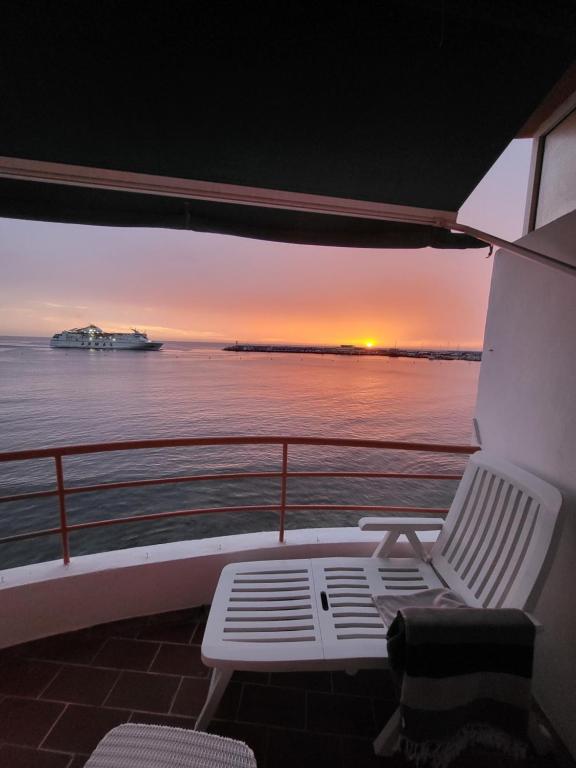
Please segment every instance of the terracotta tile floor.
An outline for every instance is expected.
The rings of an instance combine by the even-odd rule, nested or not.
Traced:
[[[103,734],[124,721],[165,724],[191,729],[207,694],[209,670],[204,667],[199,653],[206,611],[193,609],[110,624],[38,641],[0,651],[0,768],[81,768]],[[400,757],[378,758],[373,755],[371,741],[395,707],[394,691],[386,671],[362,672],[352,678],[343,673],[236,673],[209,730],[246,741],[255,751],[259,768],[325,768],[365,767],[398,768],[406,764]],[[493,754],[474,753],[453,762],[453,768],[520,767]],[[554,763],[534,758],[526,765],[551,768]]]

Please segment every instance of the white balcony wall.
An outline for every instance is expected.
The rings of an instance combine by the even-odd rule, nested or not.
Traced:
[[[557,486],[564,496],[561,533],[535,613],[546,629],[538,638],[535,674],[535,696],[569,750],[576,756],[576,730],[573,725],[576,705],[576,278],[499,250],[496,255],[490,296],[476,414],[484,447],[539,475]],[[576,210],[530,233],[517,242],[556,258],[576,265]]]

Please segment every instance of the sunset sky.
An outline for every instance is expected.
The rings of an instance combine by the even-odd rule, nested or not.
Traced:
[[[95,323],[105,330],[145,329],[154,340],[178,340],[360,344],[481,348],[492,263],[485,250],[451,251],[354,249],[278,244],[226,236],[167,230],[102,228],[0,219],[0,335],[50,336],[58,330]],[[459,220],[509,239],[516,239],[521,233],[531,142],[514,141],[463,207]]]

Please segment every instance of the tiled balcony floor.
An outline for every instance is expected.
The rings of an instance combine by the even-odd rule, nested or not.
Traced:
[[[199,609],[118,622],[30,643],[0,652],[0,768],[81,768],[102,736],[113,727],[126,721],[167,724],[191,729],[207,694],[209,670],[201,663],[200,650],[205,613]],[[209,730],[246,741],[256,753],[259,768],[358,767],[400,768],[405,763],[400,757],[378,758],[373,755],[371,741],[396,707],[393,689],[386,671],[369,671],[351,677],[343,673],[237,673],[233,679]],[[491,753],[474,753],[453,762],[453,768],[520,766]],[[526,765],[551,767],[551,761],[533,758]]]

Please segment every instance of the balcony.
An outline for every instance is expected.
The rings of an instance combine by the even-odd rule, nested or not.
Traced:
[[[39,580],[15,585],[11,572],[41,573],[42,565],[6,571],[1,591],[25,594],[25,604],[12,603],[11,624],[19,625],[20,639],[5,641],[13,630],[5,624],[0,655],[0,764],[16,768],[80,768],[105,732],[125,721],[193,727],[207,694],[209,671],[201,662],[200,648],[207,608],[193,607],[210,600],[213,581],[226,558],[245,559],[239,552],[220,552],[220,543],[203,559],[187,553],[196,575],[145,582],[141,575],[154,572],[154,557],[140,563],[127,600],[125,568],[114,571],[104,589],[98,580],[107,569],[107,553],[76,557],[70,546],[70,537],[95,528],[117,530],[121,525],[218,514],[271,513],[276,519],[276,533],[268,532],[278,557],[298,556],[297,532],[290,530],[291,515],[303,511],[318,515],[320,524],[332,512],[407,514],[445,515],[447,508],[388,504],[341,504],[291,501],[297,484],[320,478],[378,481],[413,480],[420,482],[456,481],[461,476],[455,472],[412,472],[353,468],[323,470],[294,468],[290,460],[297,447],[444,454],[466,457],[478,449],[474,446],[428,444],[367,440],[282,437],[226,437],[218,438],[146,441],[51,448],[0,454],[0,462],[52,461],[55,487],[2,496],[1,503],[50,499],[56,502],[57,517],[50,527],[6,535],[0,543],[56,538],[60,542],[61,562],[44,564],[64,575],[45,582],[42,592],[35,592]],[[260,768],[366,766],[397,767],[405,764],[400,757],[380,758],[373,755],[372,740],[396,707],[396,695],[388,672],[376,669],[349,676],[342,672],[300,673],[236,673],[209,730],[246,741],[254,750]],[[268,447],[277,465],[261,471],[224,471],[85,484],[66,481],[66,462],[69,458],[119,452],[236,445]],[[201,483],[216,484],[239,480],[254,484],[263,479],[276,483],[275,503],[190,508],[79,521],[70,519],[68,504],[70,497],[114,490]],[[495,754],[478,751],[462,756],[453,767],[520,766]],[[524,765],[554,768],[553,759],[532,756]],[[151,583],[157,588],[156,611],[147,610]],[[343,529],[351,547],[361,546],[347,527]],[[247,559],[261,559],[256,545]],[[94,620],[94,616],[113,616],[117,621]],[[91,560],[92,572],[76,564]],[[166,561],[164,571],[179,567]]]

